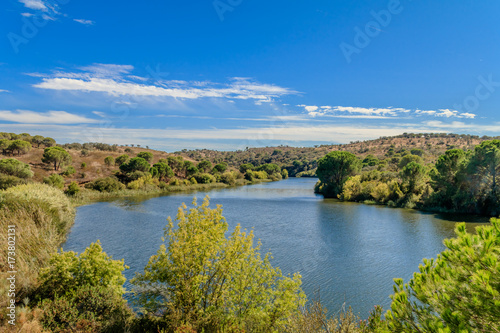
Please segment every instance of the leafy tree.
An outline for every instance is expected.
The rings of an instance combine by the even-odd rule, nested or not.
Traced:
[[[165,179],[167,180],[174,176],[174,172],[173,171],[169,165],[163,162],[159,162],[153,165],[153,166],[157,171],[158,178],[161,180],[161,179]]]
[[[499,188],[500,184],[500,140],[493,140],[491,141],[485,141],[475,147],[474,153],[470,160],[467,171],[470,176],[470,185],[477,199],[484,202],[485,206],[496,207],[500,204],[500,192]],[[495,213],[498,214],[498,212],[495,208]]]
[[[286,169],[282,169],[281,172],[282,178],[284,179],[288,179],[289,175],[287,170]]]
[[[137,154],[137,157],[143,158],[144,159],[150,163],[152,163],[154,157],[152,153],[150,152],[144,151]]]
[[[361,163],[357,157],[351,153],[343,151],[332,151],[318,161],[318,165],[317,174],[319,178],[319,183],[316,187],[316,191],[322,194],[326,197],[336,197],[341,193],[344,183],[350,176],[354,175],[359,171]]]
[[[2,150],[2,154],[7,155],[7,152],[10,145],[12,141],[8,139],[0,139],[0,149]]]
[[[208,171],[212,170],[212,163],[209,161],[205,160],[200,162],[199,161],[197,168],[198,168],[200,172],[205,173],[210,172]]]
[[[379,161],[379,159],[374,156],[370,154],[365,157],[362,162],[363,164],[363,166],[374,166],[378,165]]]
[[[65,165],[66,164],[71,163],[72,159],[69,153],[64,149],[60,147],[54,146],[55,147],[51,147],[45,148],[44,153],[42,158],[42,162],[48,164],[53,164],[56,171],[60,168],[61,165]]]
[[[191,165],[186,168],[186,178],[189,178],[198,173],[199,171],[197,167],[193,165]]]
[[[110,167],[114,165],[115,164],[115,160],[112,156],[108,156],[104,159],[104,164],[105,162],[106,166]]]
[[[411,151],[410,151],[412,155],[414,155],[422,157],[424,155],[424,151],[422,149],[414,148],[415,149],[411,149]]]
[[[128,173],[136,171],[148,172],[150,168],[150,164],[144,159],[140,157],[136,157],[131,159],[126,163],[125,163],[120,166],[120,170],[126,173]]]
[[[500,219],[491,219],[492,226],[482,226],[476,228],[476,234],[468,234],[464,223],[457,225],[456,230],[457,237],[443,241],[447,249],[438,255],[437,259],[425,260],[408,284],[403,284],[403,279],[395,279],[394,293],[391,297],[392,301],[391,310],[386,313],[386,319],[391,332],[441,332],[445,333],[464,332],[500,332],[500,262],[498,258],[500,251]]]
[[[76,172],[75,168],[72,166],[68,166],[64,172],[61,174],[64,176],[69,176],[75,174]]]
[[[120,166],[125,163],[129,160],[129,156],[126,154],[124,154],[120,156],[115,159],[115,165]]]
[[[48,177],[46,177],[43,179],[43,183],[47,184],[54,187],[61,189],[65,188],[64,187],[65,182],[63,177],[57,174],[53,174]]]
[[[13,152],[11,153],[17,152],[18,155],[24,154],[30,151],[32,147],[30,143],[30,142],[22,140],[15,140],[11,142],[7,149],[11,151]]]
[[[215,173],[224,173],[226,171],[228,166],[227,163],[223,162],[214,166],[212,172]]]
[[[25,179],[33,177],[34,173],[31,170],[29,165],[18,160],[10,158],[0,160],[0,173]]]
[[[43,139],[42,143],[43,143],[45,147],[51,147],[55,146],[56,142],[53,138],[47,137]]]
[[[198,331],[216,332],[232,324],[244,329],[246,323],[252,323],[254,331],[278,331],[283,329],[288,318],[296,315],[299,307],[304,304],[305,297],[300,288],[302,278],[296,273],[293,278],[283,276],[280,270],[271,266],[269,254],[262,258],[259,253],[260,244],[254,247],[253,240],[253,232],[245,233],[238,225],[229,237],[224,236],[228,228],[220,206],[214,209],[209,208],[208,196],[200,207],[194,202],[194,207],[188,210],[185,205],[179,208],[176,228],[170,217],[165,233],[165,241],[156,254],[151,257],[143,273],[138,275],[132,280],[140,303],[145,310],[153,313],[162,312],[169,316],[174,325],[189,323]]]
[[[196,179],[197,183],[203,184],[207,184],[216,182],[216,180],[214,176],[208,173],[200,173],[198,174],[197,174],[193,177]]]
[[[426,174],[426,170],[424,166],[418,163],[412,161],[405,166],[402,171],[401,175],[403,182],[407,187],[407,193],[414,193],[418,187],[424,183]]]
[[[399,162],[398,167],[401,170],[408,164],[412,162],[414,162],[418,164],[423,164],[423,160],[420,156],[408,154],[408,155],[403,156]]]
[[[36,135],[32,137],[31,140],[32,143],[37,145],[37,148],[39,148],[42,143],[43,145],[44,137],[40,135]]]
[[[239,168],[240,172],[243,173],[243,174],[247,172],[247,170],[252,170],[252,172],[255,168],[253,164],[247,163],[245,164],[241,164]]]
[[[168,157],[167,158],[167,163],[175,173],[177,173],[181,172],[184,164],[184,159],[180,156],[170,156]]]
[[[271,175],[282,172],[279,166],[275,164],[265,164],[260,166],[256,169],[259,171],[264,171],[269,175]]]

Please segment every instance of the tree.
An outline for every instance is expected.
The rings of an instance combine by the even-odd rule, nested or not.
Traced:
[[[223,162],[214,166],[212,172],[215,173],[224,173],[226,171],[228,166],[227,163]]]
[[[418,163],[419,164],[423,164],[423,160],[420,156],[409,154],[404,156],[403,156],[399,162],[398,167],[401,170],[408,164],[412,162]]]
[[[278,331],[284,328],[285,321],[296,314],[299,306],[304,305],[305,297],[300,288],[301,276],[296,273],[292,278],[283,276],[280,270],[271,266],[269,253],[262,259],[259,253],[260,245],[253,246],[253,232],[247,233],[238,225],[227,239],[225,235],[228,228],[220,206],[214,209],[209,208],[208,196],[200,207],[193,201],[194,207],[188,210],[185,204],[178,209],[176,228],[170,217],[165,233],[166,245],[162,244],[156,255],[151,256],[143,274],[139,274],[132,280],[140,303],[146,311],[154,313],[162,312],[169,316],[174,325],[182,323],[192,324],[197,331],[215,332],[230,324],[244,329],[246,323],[252,322],[254,331]]]
[[[152,163],[154,157],[152,153],[150,152],[143,151],[143,152],[138,153],[137,156],[138,157],[145,159],[147,162]]]
[[[0,149],[2,150],[2,154],[7,155],[7,152],[10,145],[12,141],[8,139],[0,139]]]
[[[22,140],[15,140],[13,141],[12,141],[7,149],[11,151],[13,154],[16,150],[18,155],[24,154],[30,151],[32,147],[30,142],[29,142]]]
[[[491,226],[481,226],[476,228],[476,234],[467,233],[464,223],[457,225],[455,232],[458,237],[443,241],[447,249],[438,255],[437,259],[425,260],[408,284],[403,284],[403,279],[395,279],[394,293],[391,297],[392,301],[391,310],[386,313],[386,319],[391,332],[441,332],[445,333],[460,332],[500,332],[500,262],[498,258],[500,251],[500,219],[491,219]]]
[[[135,171],[148,172],[150,168],[150,164],[144,159],[140,157],[136,157],[131,159],[126,163],[125,163],[120,166],[120,170],[126,173],[130,173]]]
[[[29,165],[18,160],[10,158],[0,160],[0,173],[24,179],[31,178],[35,174],[31,170]]]
[[[406,186],[406,193],[410,194],[415,192],[424,182],[426,174],[426,171],[424,166],[415,162],[410,162],[405,166],[401,172],[401,175],[403,182]]]
[[[47,137],[45,138],[44,138],[42,143],[46,146],[44,147],[51,147],[55,146],[56,142],[53,138]]]
[[[360,160],[353,154],[345,151],[334,151],[329,153],[319,160],[318,161],[318,165],[317,174],[319,179],[319,183],[316,187],[316,191],[322,194],[326,197],[332,197],[336,198],[342,191],[343,184],[349,177],[354,175],[359,171],[361,164]]]
[[[32,143],[37,145],[37,147],[38,149],[43,142],[44,140],[44,137],[40,135],[36,135],[32,137],[31,140]]]
[[[165,179],[167,180],[174,176],[174,173],[169,165],[163,162],[159,162],[153,165],[153,166],[157,171],[157,175],[160,180]]]
[[[108,156],[104,159],[104,164],[105,162],[106,166],[110,167],[114,165],[115,161],[115,160],[112,156]]]
[[[280,173],[281,171],[280,167],[278,165],[274,164],[263,164],[256,169],[259,171],[265,171],[268,175],[272,175],[276,173]]]
[[[61,165],[69,164],[72,160],[71,156],[66,150],[61,147],[53,146],[55,147],[49,147],[44,149],[44,153],[42,158],[42,162],[48,164],[53,164],[56,171],[60,168]]]
[[[74,196],[80,192],[80,188],[77,182],[73,181],[72,181],[65,192],[65,194],[69,195],[70,196]]]
[[[62,189],[64,188],[65,182],[64,178],[60,175],[56,174],[53,174],[48,177],[46,177],[43,179],[43,183],[44,183],[57,188]]]
[[[126,154],[122,154],[124,155],[121,155],[115,159],[115,165],[120,166],[125,163],[129,160],[129,156]]]
[[[212,163],[209,161],[206,160],[199,162],[197,168],[198,168],[200,172],[205,173],[209,172],[212,168]]]
[[[245,164],[241,164],[239,168],[239,171],[244,174],[245,172],[246,174],[247,170],[252,170],[252,172],[255,168],[253,164],[247,163]]]

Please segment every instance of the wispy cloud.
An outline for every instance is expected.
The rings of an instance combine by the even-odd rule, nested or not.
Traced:
[[[1,89],[0,88],[0,93],[9,93],[10,91],[9,90]]]
[[[29,8],[30,9],[37,10],[48,11],[48,7],[46,5],[43,0],[19,0],[19,2],[25,5],[25,7]]]
[[[94,65],[79,68],[79,72],[57,72],[47,75],[36,73],[30,75],[42,77],[42,82],[35,84],[34,87],[42,89],[64,91],[95,92],[108,94],[114,96],[136,96],[169,97],[179,99],[217,98],[248,100],[254,100],[259,103],[266,102],[271,102],[275,99],[285,95],[296,94],[294,90],[271,84],[261,83],[253,79],[236,77],[229,79],[229,82],[224,83],[172,80],[163,80],[150,84],[144,84],[143,80],[137,80],[135,75],[128,75],[134,70],[133,66],[127,65],[101,64],[92,64]]]
[[[27,110],[18,110],[14,111],[0,110],[0,121],[6,121],[27,124],[72,124],[95,123],[99,121],[92,119],[69,113],[65,111],[49,111],[44,113]]]
[[[76,22],[86,25],[91,25],[95,24],[95,22],[91,20],[81,19],[72,19]]]

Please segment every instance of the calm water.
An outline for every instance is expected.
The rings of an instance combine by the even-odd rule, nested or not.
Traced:
[[[353,308],[356,313],[366,316],[376,303],[388,308],[390,304],[389,296],[392,292],[393,278],[402,277],[407,281],[417,269],[423,258],[435,257],[443,249],[442,240],[452,236],[455,223],[453,216],[446,217],[409,210],[327,200],[313,194],[313,189],[316,179],[306,178],[292,178],[282,181],[220,190],[137,199],[122,199],[110,202],[102,202],[78,208],[75,223],[64,246],[65,250],[83,251],[90,243],[99,239],[105,251],[116,259],[124,258],[130,269],[125,272],[127,279],[131,279],[136,271],[142,271],[148,260],[159,248],[167,216],[175,217],[177,209],[183,201],[189,206],[194,195],[201,200],[207,193],[211,198],[212,205],[222,204],[225,216],[231,229],[238,223],[248,229],[254,228],[256,238],[262,240],[262,251],[270,251],[274,255],[273,264],[280,267],[284,273],[301,272],[303,279],[303,288],[310,298],[319,290],[323,302],[332,311],[338,311],[344,301]],[[469,223],[468,227],[472,230],[476,223]]]

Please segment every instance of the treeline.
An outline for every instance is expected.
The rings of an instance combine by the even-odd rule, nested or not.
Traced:
[[[269,180],[274,181],[289,177],[287,171],[272,163],[259,165],[247,164],[240,165],[236,168],[230,166],[225,161],[214,164],[207,160],[196,162],[189,161],[180,156],[170,156],[158,159],[151,151],[142,151],[134,155],[128,156],[134,151],[128,147],[124,149],[125,154],[105,157],[101,162],[105,165],[106,170],[110,176],[104,177],[97,177],[89,181],[78,181],[78,174],[80,179],[85,177],[86,163],[74,164],[71,149],[80,150],[81,157],[89,154],[89,149],[94,149],[102,151],[118,151],[118,146],[92,143],[80,144],[57,145],[53,139],[22,134],[2,133],[7,137],[6,141],[16,143],[10,139],[22,138],[24,143],[31,149],[32,145],[45,144],[41,158],[35,162],[42,162],[47,168],[52,169],[53,173],[43,179],[44,183],[63,190],[69,195],[82,197],[92,195],[89,191],[113,193],[125,190],[136,190],[149,192],[156,191],[167,191],[200,185],[216,186],[217,184],[234,185],[242,185],[253,182]],[[30,165],[12,157],[0,159],[0,189],[6,189],[17,185],[29,183],[35,174]],[[68,184],[67,178],[75,180]]]
[[[194,202],[193,207],[181,206],[175,222],[169,219],[165,229],[164,242],[150,259],[143,272],[136,275],[131,281],[133,301],[140,310],[133,312],[123,297],[125,293],[123,271],[128,268],[123,260],[116,260],[106,255],[98,240],[81,253],[56,251],[56,246],[64,237],[74,212],[67,197],[58,190],[44,184],[32,184],[12,188],[0,193],[0,227],[6,230],[8,225],[16,224],[16,231],[23,234],[16,245],[18,276],[20,280],[14,296],[15,306],[9,308],[10,298],[6,297],[10,282],[1,280],[0,321],[3,332],[160,332],[185,333],[208,332],[232,333],[251,332],[319,333],[332,332],[356,333],[423,332],[496,332],[500,330],[500,264],[497,259],[500,251],[500,221],[492,218],[492,226],[477,227],[475,235],[467,233],[463,223],[456,227],[457,237],[443,241],[447,249],[435,259],[425,260],[408,284],[396,278],[390,310],[385,312],[377,305],[366,320],[361,320],[347,308],[330,317],[320,301],[307,301],[301,287],[301,275],[284,276],[280,270],[270,264],[270,254],[260,255],[260,244],[255,245],[253,233],[242,230],[239,225],[230,233],[221,207],[211,208],[207,197],[201,205]],[[2,255],[0,268],[5,271],[7,263]]]
[[[425,163],[423,157],[424,151],[417,149],[399,151],[389,150],[386,159],[380,160],[370,155],[361,160],[349,152],[331,152],[319,160],[317,174],[319,178],[315,191],[326,196],[348,201],[368,201],[392,206],[425,209],[435,211],[469,213],[496,216],[500,213],[500,140],[483,141],[472,150],[450,149],[438,158],[436,163]]]

